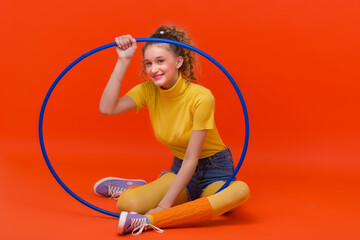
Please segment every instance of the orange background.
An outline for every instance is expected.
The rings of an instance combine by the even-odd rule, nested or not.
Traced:
[[[42,102],[49,87],[62,70],[80,55],[96,47],[112,42],[115,36],[129,33],[138,38],[145,37],[161,24],[174,24],[187,30],[192,36],[195,46],[209,54],[221,63],[236,80],[244,96],[249,111],[250,127],[250,139],[247,157],[237,177],[249,184],[252,193],[249,201],[235,211],[219,219],[191,227],[167,230],[163,236],[151,231],[142,235],[144,239],[164,238],[213,239],[238,237],[243,239],[357,239],[360,235],[358,224],[359,208],[360,138],[360,73],[359,69],[360,45],[360,2],[351,0],[275,1],[189,1],[173,2],[160,0],[146,1],[101,1],[43,1],[6,0],[2,2],[0,18],[1,31],[0,144],[0,239],[7,239],[106,239],[117,238],[115,230],[117,220],[94,211],[77,202],[61,189],[49,172],[42,157],[37,135],[38,119]],[[116,61],[115,49],[108,49],[88,58],[80,63],[63,78],[50,98],[44,117],[44,136],[48,154],[57,173],[72,190],[87,201],[111,211],[115,211],[115,202],[95,196],[92,191],[93,184],[102,177],[114,176],[152,180],[171,164],[171,153],[154,139],[146,111],[113,117],[102,116],[98,110],[100,97]],[[224,142],[232,148],[236,160],[240,157],[244,138],[243,116],[240,103],[230,82],[216,67],[200,56],[199,83],[211,89],[216,99],[216,121]],[[141,81],[138,77],[141,55],[139,50],[126,76],[122,93]]]

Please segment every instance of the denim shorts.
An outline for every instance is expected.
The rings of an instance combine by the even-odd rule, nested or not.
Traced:
[[[204,189],[211,184],[217,182],[225,182],[230,177],[234,170],[234,165],[232,155],[230,150],[231,149],[227,148],[207,158],[199,159],[198,164],[194,173],[186,188],[190,200],[194,200],[199,198]],[[163,171],[161,175],[170,172],[177,174],[182,164],[182,160],[176,157],[174,157],[173,163],[171,167],[171,171]],[[235,178],[232,180],[236,180]]]

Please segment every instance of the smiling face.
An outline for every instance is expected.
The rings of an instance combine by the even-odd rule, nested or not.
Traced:
[[[183,62],[183,58],[180,56],[175,56],[173,52],[170,49],[164,42],[160,44],[153,44],[148,46],[144,52],[144,61],[145,69],[146,73],[157,87],[160,87],[164,89],[168,89],[172,87],[176,82],[178,78],[178,70],[181,66]]]

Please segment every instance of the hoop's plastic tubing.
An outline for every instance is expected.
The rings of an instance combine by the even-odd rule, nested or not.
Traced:
[[[94,49],[84,54],[78,58],[65,68],[52,84],[47,93],[43,102],[40,113],[39,120],[39,136],[40,144],[43,155],[47,165],[52,174],[57,181],[64,189],[68,193],[77,200],[88,207],[105,214],[115,217],[119,217],[119,214],[102,209],[91,204],[87,202],[78,196],[67,187],[59,177],[56,173],[54,169],[51,164],[46,151],[43,136],[43,122],[46,106],[51,95],[56,86],[65,74],[78,63],[87,57],[93,54],[111,47],[115,47],[117,43],[113,42]],[[245,123],[245,137],[244,144],[241,156],[236,168],[232,174],[229,178],[224,184],[217,192],[220,192],[230,184],[238,172],[244,160],[247,150],[249,138],[249,122],[247,110],[244,99],[239,88],[234,80],[224,67],[221,65],[213,58],[204,52],[192,46],[179,42],[171,40],[166,39],[152,38],[136,38],[136,42],[154,42],[167,43],[177,45],[191,50],[203,56],[209,60],[217,66],[228,78],[236,91],[241,103],[243,111]]]

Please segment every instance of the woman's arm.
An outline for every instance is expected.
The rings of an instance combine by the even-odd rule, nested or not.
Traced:
[[[151,214],[149,213],[155,212],[166,209],[172,206],[172,205],[178,196],[188,183],[193,175],[198,163],[198,160],[202,151],[203,145],[207,134],[207,130],[193,130],[188,145],[182,165],[170,188],[158,205],[158,207],[147,212],[146,214]]]
[[[120,37],[115,38],[117,45],[116,49],[118,56],[117,62],[115,66],[114,70],[103,92],[100,102],[99,108],[100,112],[106,115],[114,115],[124,113],[136,108],[136,104],[130,97],[126,96],[119,98],[119,94],[122,82],[125,74],[131,61],[131,59],[135,52],[137,48],[136,44],[136,40],[129,35],[125,35]]]

